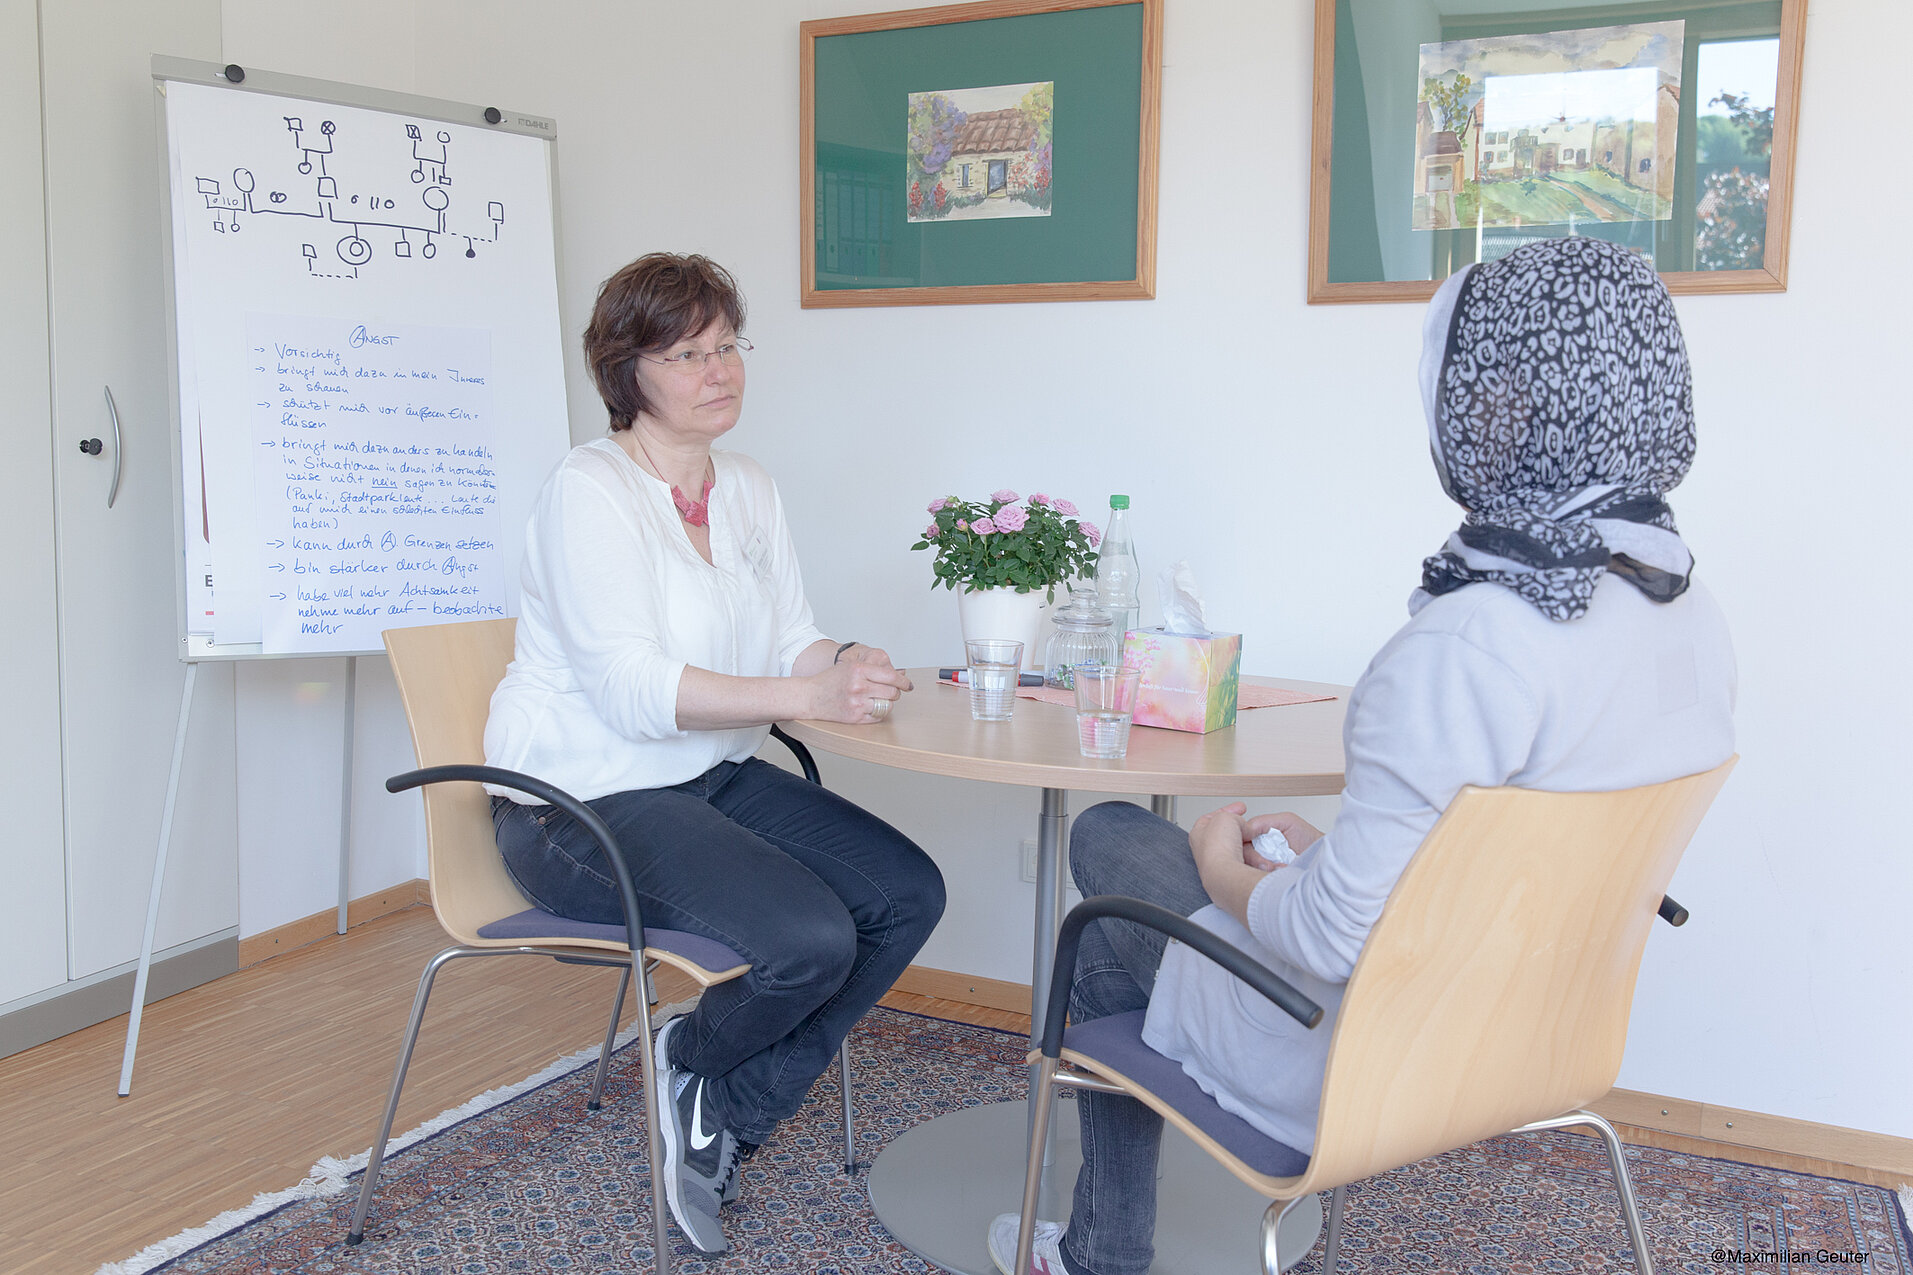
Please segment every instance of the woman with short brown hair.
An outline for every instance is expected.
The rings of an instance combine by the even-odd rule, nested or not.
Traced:
[[[585,800],[612,827],[650,925],[702,934],[741,953],[751,971],[706,992],[693,1013],[661,1027],[655,1052],[663,1075],[655,1103],[667,1152],[662,1178],[673,1217],[698,1250],[725,1251],[718,1209],[736,1195],[738,1162],[798,1108],[852,1026],[901,974],[940,918],[945,896],[938,868],[910,840],[860,808],[755,756],[774,721],[804,718],[871,724],[912,684],[879,648],[831,639],[813,624],[776,485],[749,456],[712,447],[739,419],[745,382],[744,302],[729,274],[706,257],[655,253],[629,264],[602,285],[583,344],[610,421],[610,436],[573,449],[544,484],[528,524],[515,658],[493,697],[485,738],[487,763],[535,774]],[[591,836],[560,810],[494,789],[497,842],[514,880],[541,908],[582,921],[623,921],[612,872]]]
[[[702,255],[657,254],[645,256],[623,267],[602,284],[583,341],[586,358],[599,391],[609,410],[611,432],[627,430],[645,405],[637,372],[644,357],[694,334],[720,316],[745,352],[752,347],[740,337],[745,325],[745,304],[733,278],[723,267]]]

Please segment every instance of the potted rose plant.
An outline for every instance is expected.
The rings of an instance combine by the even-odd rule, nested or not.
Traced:
[[[911,549],[933,551],[933,589],[939,584],[958,593],[959,615],[965,637],[1007,637],[1024,641],[1026,665],[1037,661],[1036,638],[1045,604],[1054,601],[1055,586],[1083,575],[1093,567],[1102,532],[1095,524],[1081,518],[1074,503],[1038,492],[1025,499],[1005,488],[978,502],[954,496],[939,497],[927,507],[933,519]]]

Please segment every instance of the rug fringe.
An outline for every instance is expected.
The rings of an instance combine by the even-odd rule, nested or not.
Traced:
[[[130,1258],[101,1265],[94,1275],[140,1275],[292,1202],[340,1194],[348,1187],[350,1178],[364,1169],[370,1158],[370,1147],[347,1158],[322,1157],[297,1185],[280,1191],[259,1193],[249,1204],[223,1212],[205,1223],[148,1246]],[[462,1104],[446,1110],[387,1142],[386,1159],[463,1121],[597,1061],[602,1045],[591,1045],[557,1059],[538,1072],[518,1082],[488,1090]],[[650,1016],[654,1027],[690,1011],[696,1004],[695,998],[664,1007]],[[621,1049],[638,1037],[636,1026],[619,1031],[613,1048]]]

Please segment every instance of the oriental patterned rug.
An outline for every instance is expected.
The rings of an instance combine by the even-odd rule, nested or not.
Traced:
[[[99,1275],[423,1275],[507,1272],[643,1272],[652,1268],[644,1108],[635,1047],[622,1053],[599,1113],[584,1110],[594,1051],[583,1051],[526,1080],[427,1122],[385,1163],[364,1245],[343,1245],[363,1161],[321,1161],[307,1181],[103,1269]],[[1633,1270],[1605,1157],[1595,1139],[1561,1133],[1494,1139],[1351,1187],[1341,1271],[1546,1275]],[[1629,1148],[1629,1159],[1657,1267],[1700,1275],[1756,1266],[1913,1275],[1913,1244],[1902,1203],[1884,1188],[1651,1149]],[[862,1179],[842,1175],[834,1075],[825,1076],[814,1100],[746,1165],[741,1199],[725,1212],[731,1252],[718,1259],[697,1255],[672,1234],[682,1275],[778,1271],[853,1274],[933,1271],[889,1236],[870,1210]],[[1024,1084],[1023,1037],[879,1008],[867,1017],[854,1038],[861,1160],[866,1162],[899,1133],[944,1111],[1019,1096]],[[1320,1247],[1294,1271],[1320,1275]]]

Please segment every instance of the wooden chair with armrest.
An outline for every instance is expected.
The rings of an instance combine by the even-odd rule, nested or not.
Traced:
[[[1281,1269],[1275,1241],[1280,1217],[1301,1198],[1333,1188],[1322,1270],[1334,1275],[1347,1184],[1499,1134],[1586,1125],[1597,1129],[1610,1156],[1632,1247],[1642,1275],[1654,1272],[1618,1138],[1607,1122],[1584,1107],[1611,1089],[1619,1070],[1640,961],[1655,913],[1678,926],[1687,914],[1663,893],[1691,837],[1737,758],[1711,771],[1632,790],[1590,793],[1464,788],[1425,839],[1394,889],[1357,962],[1334,1027],[1312,1156],[1276,1142],[1221,1108],[1174,1063],[1141,1043],[1142,1010],[1063,1027],[1082,927],[1105,915],[1160,929],[1214,960],[1307,1027],[1316,1027],[1323,1011],[1273,972],[1186,918],[1138,900],[1105,895],[1082,902],[1062,926],[1039,1064],[1035,1115],[1016,1270],[1028,1270],[1042,1156],[1055,1088],[1069,1087],[1127,1094],[1157,1110],[1246,1184],[1271,1200],[1262,1222],[1262,1260],[1269,1275]]]
[[[635,888],[609,829],[585,803],[531,775],[483,765],[483,737],[491,696],[513,657],[516,620],[505,619],[388,630],[383,636],[407,715],[420,768],[388,779],[389,791],[423,788],[432,907],[454,944],[431,958],[422,975],[346,1242],[360,1244],[411,1055],[436,975],[451,960],[478,956],[531,955],[622,970],[586,1108],[598,1110],[620,1019],[635,970],[641,978],[637,1025],[645,1090],[657,1093],[650,1006],[656,997],[649,974],[660,964],[680,969],[704,989],[745,974],[749,964],[729,947],[697,934],[644,927]],[[588,924],[557,916],[533,905],[512,882],[496,846],[490,800],[482,782],[506,786],[565,810],[598,840],[615,872],[625,918],[621,925]],[[664,1159],[655,1103],[647,1115],[657,1273],[667,1275],[670,1263],[665,1195],[657,1176]],[[855,1173],[854,1126],[848,1042],[839,1053],[846,1173]],[[807,778],[818,783],[817,767],[805,747],[773,726],[772,734],[790,747]]]

